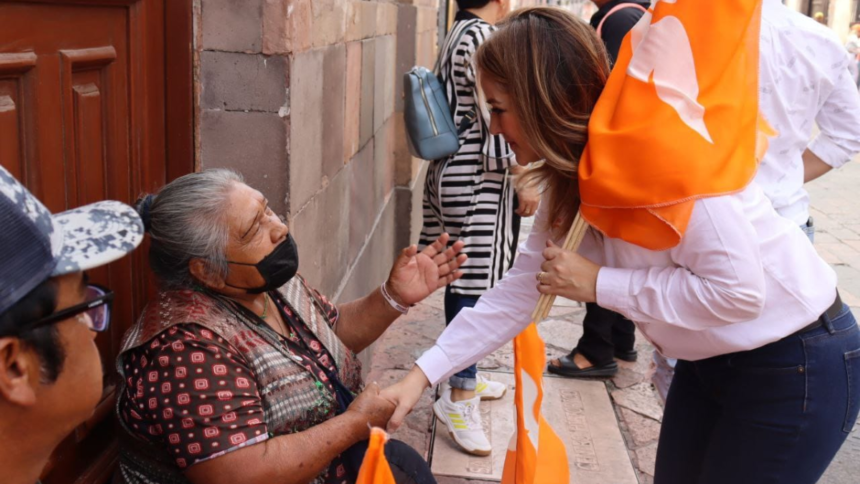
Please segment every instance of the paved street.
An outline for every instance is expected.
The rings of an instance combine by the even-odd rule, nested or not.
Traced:
[[[838,273],[840,290],[844,301],[860,315],[860,194],[860,163],[855,162],[809,185],[817,231],[815,247]],[[643,484],[653,482],[654,462],[662,412],[661,403],[649,379],[648,373],[652,348],[638,337],[639,362],[633,364],[620,362],[621,368],[617,376],[606,382],[606,389],[613,401],[617,423],[626,442],[629,458],[637,471],[639,480]],[[371,365],[368,381],[377,381],[384,387],[402,377],[418,356],[431,345],[444,326],[442,295],[441,290],[426,301],[412,309],[407,317],[395,324],[378,342]],[[575,344],[582,332],[581,320],[585,311],[573,302],[560,301],[552,311],[549,318],[540,325],[540,331],[546,342],[548,359],[563,354]],[[860,425],[853,432],[821,482],[825,484],[855,484],[860,471]],[[395,436],[427,454],[430,450],[432,417],[430,392],[427,392],[405,425]],[[479,367],[488,370],[511,371],[513,366],[512,348],[509,344],[480,362]],[[445,477],[440,479],[440,483],[460,484],[473,481]],[[529,224],[524,224],[524,233],[530,230]]]

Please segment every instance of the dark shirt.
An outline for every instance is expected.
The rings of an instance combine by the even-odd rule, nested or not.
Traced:
[[[641,18],[644,13],[640,10],[632,7],[619,10],[614,13],[607,19],[602,28],[602,39],[607,49],[612,65],[615,64],[620,48],[623,39],[626,35]],[[595,30],[608,12],[619,4],[630,3],[634,3],[642,6],[646,8],[650,7],[650,1],[612,0],[601,7],[592,17],[590,23]]]
[[[454,22],[476,19],[480,19],[480,17],[466,10],[460,10],[456,13]]]

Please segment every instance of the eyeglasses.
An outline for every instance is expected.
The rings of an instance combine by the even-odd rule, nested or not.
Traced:
[[[25,326],[29,329],[48,325],[83,314],[88,315],[86,322],[90,330],[98,332],[103,332],[107,330],[109,326],[112,302],[114,297],[113,291],[98,285],[90,284],[86,290],[86,300],[82,303],[62,310],[49,315]]]

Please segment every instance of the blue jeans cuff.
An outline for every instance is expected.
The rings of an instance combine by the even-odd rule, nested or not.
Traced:
[[[449,383],[452,388],[469,391],[475,391],[477,384],[476,378],[472,378],[460,377],[455,375],[449,378]]]

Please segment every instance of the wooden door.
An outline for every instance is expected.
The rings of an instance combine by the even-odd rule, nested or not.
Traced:
[[[153,191],[172,178],[193,170],[191,0],[31,0],[0,3],[0,163],[26,184],[54,213],[107,198],[132,203],[142,191]],[[89,273],[92,279],[116,291],[111,329],[97,338],[105,370],[103,399],[92,418],[75,430],[57,449],[44,475],[44,483],[100,483],[108,481],[117,457],[115,412],[116,392],[115,362],[122,336],[141,310],[152,287],[144,247],[128,258]]]

